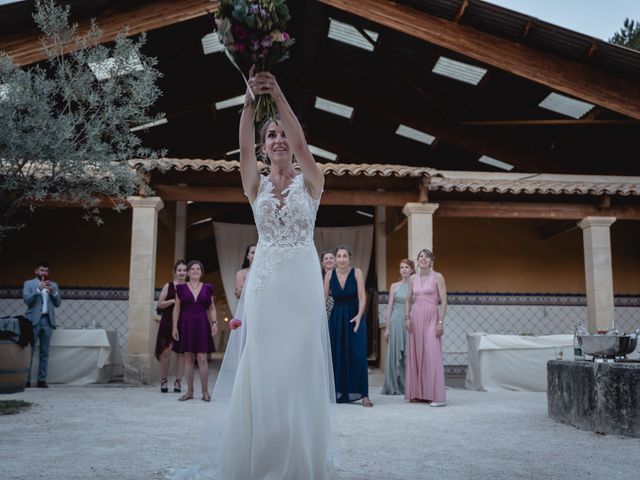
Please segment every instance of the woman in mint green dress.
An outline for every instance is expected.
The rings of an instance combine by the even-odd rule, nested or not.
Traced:
[[[385,381],[381,393],[387,395],[404,395],[405,375],[406,343],[405,312],[405,303],[407,299],[410,278],[414,271],[414,261],[404,258],[400,263],[400,270],[401,280],[391,285],[389,296],[389,301],[386,313],[386,327],[384,333],[384,337],[388,344],[385,372]]]

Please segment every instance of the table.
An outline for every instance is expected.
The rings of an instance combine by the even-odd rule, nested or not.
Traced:
[[[493,334],[478,332],[467,334],[468,346],[468,357],[469,361],[465,383],[466,388],[474,390],[493,391],[506,390],[547,391],[547,361],[556,359],[557,352],[561,351],[564,359],[569,360],[573,358],[573,335],[568,334],[541,336],[528,336]]]
[[[51,341],[49,355],[47,383],[57,384],[82,385],[93,383],[107,383],[115,376],[122,373],[122,359],[118,345],[116,332],[102,329],[54,329]],[[39,359],[38,347],[36,347],[32,371],[32,382],[36,382]]]

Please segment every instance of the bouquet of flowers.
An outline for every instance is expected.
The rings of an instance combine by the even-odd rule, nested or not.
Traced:
[[[229,322],[230,329],[232,330],[236,330],[236,329],[241,327],[242,323],[242,322],[240,319],[234,318]]]
[[[219,39],[224,46],[228,57],[245,78],[244,73],[249,71],[252,66],[256,72],[267,71],[275,64],[283,61],[289,57],[289,51],[295,40],[285,31],[287,22],[290,18],[289,11],[285,0],[221,0],[215,19]],[[270,95],[259,95],[254,101],[253,116],[255,122],[259,122],[266,118],[275,118],[277,111],[273,100]]]

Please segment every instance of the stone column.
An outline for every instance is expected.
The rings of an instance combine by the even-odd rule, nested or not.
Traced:
[[[128,347],[125,362],[124,376],[125,382],[147,384],[151,381],[152,373],[156,361],[153,354],[155,341],[154,334],[156,330],[154,319],[154,310],[155,306],[154,295],[158,218],[158,211],[164,207],[162,200],[158,197],[140,197],[136,196],[127,198],[133,210],[128,313]]]
[[[176,201],[175,224],[175,238],[174,257],[174,261],[180,259],[185,259],[186,253],[186,243],[187,221],[187,203],[184,201]]]
[[[610,234],[610,227],[615,221],[616,217],[603,217],[589,216],[577,223],[583,229],[583,236],[588,319],[588,328],[591,333],[597,330],[606,330],[610,329],[614,320],[614,302]]]
[[[433,215],[439,206],[437,203],[415,203],[411,202],[406,204],[403,208],[403,214],[408,217],[408,257],[415,262],[417,259],[418,252],[422,249],[426,248],[433,251]]]

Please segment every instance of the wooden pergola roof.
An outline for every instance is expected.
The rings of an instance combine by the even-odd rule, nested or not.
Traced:
[[[630,176],[640,174],[640,53],[558,27],[479,0],[301,0],[289,3],[292,15],[290,30],[297,40],[291,59],[276,70],[285,92],[308,130],[311,144],[335,153],[339,164],[389,164],[452,171],[500,171],[477,161],[483,154],[515,166],[512,172]],[[148,31],[147,54],[157,57],[164,76],[159,83],[164,93],[156,109],[166,113],[168,123],[139,133],[149,147],[166,147],[172,157],[232,159],[237,148],[238,109],[215,110],[214,103],[244,93],[242,80],[222,53],[204,55],[201,40],[213,30],[206,11],[215,9],[217,1],[200,0],[127,2],[75,0],[70,2],[81,25],[94,15],[109,42],[126,23],[131,34]],[[23,65],[43,60],[29,16],[30,1],[0,7],[0,50],[5,50]],[[328,38],[330,18],[378,34],[372,53]],[[442,56],[488,70],[478,85],[474,86],[433,73],[433,67]],[[554,91],[595,105],[583,118],[575,119],[538,107],[540,102]],[[316,96],[354,107],[353,117],[346,119],[314,108]],[[395,134],[400,124],[431,134],[436,140],[429,146]],[[442,186],[440,191],[458,191],[461,187]],[[502,189],[497,183],[492,192]]]
[[[586,175],[542,174],[442,171],[429,168],[378,164],[322,164],[325,177],[325,187],[322,199],[323,206],[376,206],[401,207],[410,202],[423,202],[427,200],[440,204],[435,216],[502,218],[535,218],[553,220],[576,220],[591,215],[614,216],[620,219],[640,220],[640,177],[605,177]],[[151,187],[164,201],[191,201],[200,204],[248,204],[242,191],[238,160],[164,159],[162,167],[144,160],[132,160],[129,166],[145,173]],[[259,161],[260,172],[267,173],[268,167]]]

